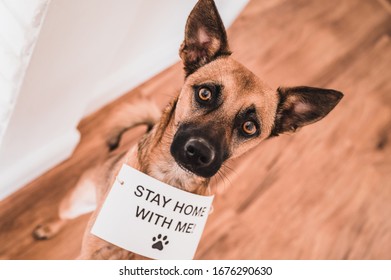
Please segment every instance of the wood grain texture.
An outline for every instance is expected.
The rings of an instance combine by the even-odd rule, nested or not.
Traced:
[[[294,135],[281,136],[267,141],[241,158],[228,164],[225,178],[212,182],[219,187],[214,203],[214,212],[210,216],[196,255],[196,259],[391,259],[391,17],[389,1],[332,0],[328,1],[289,0],[262,1],[252,0],[228,31],[233,56],[273,87],[303,85],[334,88],[344,92],[345,97],[333,112],[322,121],[306,128]],[[79,127],[83,138],[72,157],[0,203],[0,259],[70,259],[77,256],[88,214],[73,221],[53,240],[36,242],[31,235],[33,228],[49,216],[54,216],[56,206],[67,191],[72,188],[83,170],[107,156],[108,152],[104,145],[104,139],[111,125],[110,116],[122,102],[135,102],[142,96],[156,100],[162,108],[179,90],[183,80],[182,65],[177,63],[113,103],[82,121]],[[145,129],[139,128],[126,133],[120,148],[125,149],[137,140]]]

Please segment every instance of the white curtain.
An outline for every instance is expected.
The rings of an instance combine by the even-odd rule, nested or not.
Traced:
[[[34,47],[37,36],[50,0],[0,0],[0,145],[20,88],[22,80]]]

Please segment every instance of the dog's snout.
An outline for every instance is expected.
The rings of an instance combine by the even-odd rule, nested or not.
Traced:
[[[201,138],[192,138],[187,141],[187,142],[184,147],[185,156],[194,164],[196,164],[200,166],[207,166],[212,163],[215,157],[215,151],[213,147],[205,140]]]
[[[206,125],[201,126],[199,123],[184,123],[177,130],[170,148],[170,152],[180,167],[197,175],[205,178],[209,178],[216,174],[222,165],[224,161],[228,156],[226,141],[224,137],[224,130],[211,125],[206,126]]]

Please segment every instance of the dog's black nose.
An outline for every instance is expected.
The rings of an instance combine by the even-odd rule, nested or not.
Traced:
[[[201,138],[192,138],[187,141],[187,142],[184,147],[185,156],[186,156],[189,161],[196,165],[201,166],[207,166],[214,160],[215,156],[215,151],[213,147],[205,140]]]

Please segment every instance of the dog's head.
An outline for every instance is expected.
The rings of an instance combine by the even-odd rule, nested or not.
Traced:
[[[173,118],[175,133],[170,149],[171,153],[178,165],[198,176],[208,178],[216,174],[222,165],[227,159],[236,157],[251,149],[265,139],[283,133],[296,131],[300,127],[316,122],[326,116],[336,105],[342,97],[342,93],[334,90],[306,87],[280,88],[275,91],[270,88],[250,71],[242,65],[231,58],[225,29],[213,0],[200,0],[193,9],[187,21],[184,40],[180,49],[180,56],[183,62],[186,76],[184,84],[179,96]]]

